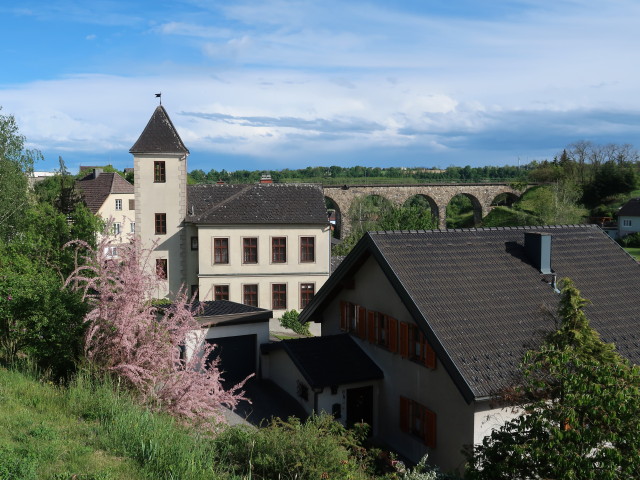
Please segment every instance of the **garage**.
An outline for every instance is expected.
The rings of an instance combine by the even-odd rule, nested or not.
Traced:
[[[213,357],[219,356],[220,360],[219,368],[223,373],[224,380],[223,385],[227,388],[232,387],[247,377],[252,374],[257,374],[257,334],[244,335],[215,338],[207,338],[207,343],[217,345],[212,354]]]

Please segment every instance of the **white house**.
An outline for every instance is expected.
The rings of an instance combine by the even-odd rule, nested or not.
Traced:
[[[618,238],[622,238],[632,233],[640,232],[640,198],[633,198],[626,202],[618,211]]]
[[[524,352],[540,343],[544,334],[556,328],[550,313],[556,311],[559,299],[556,280],[569,277],[591,302],[585,309],[590,322],[606,342],[614,342],[622,355],[640,364],[640,308],[635,300],[640,290],[640,266],[595,225],[503,228],[399,232],[375,232],[367,234],[348,255],[302,313],[301,320],[320,322],[325,345],[314,339],[288,340],[280,346],[263,347],[264,373],[296,396],[307,409],[331,411],[346,424],[361,419],[372,422],[374,436],[416,463],[428,451],[430,460],[445,470],[463,470],[465,459],[461,449],[477,444],[494,428],[516,415],[510,408],[498,408],[493,403],[500,391],[514,382]]]
[[[91,212],[106,220],[111,220],[110,242],[117,250],[117,244],[127,240],[128,236],[135,233],[135,209],[134,186],[117,173],[107,173],[98,167],[94,167],[91,172],[76,182],[76,186],[79,190],[85,203]]]
[[[155,246],[150,267],[167,280],[157,297],[171,297],[184,285],[201,300],[227,300],[273,311],[276,318],[287,309],[303,309],[330,274],[330,229],[321,187],[313,185],[263,183],[248,185],[187,185],[187,158],[189,153],[163,106],[158,106],[141,135],[130,150],[134,157],[136,230],[145,247]]]

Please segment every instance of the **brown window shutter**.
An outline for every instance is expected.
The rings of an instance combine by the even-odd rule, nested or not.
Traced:
[[[135,210],[135,199],[129,199],[129,210]]]
[[[398,322],[395,318],[388,317],[389,339],[389,350],[394,353],[398,351],[398,330],[397,326]]]
[[[431,346],[427,341],[425,341],[426,349],[425,364],[428,368],[432,368],[432,369],[436,368],[436,360],[437,358],[435,352]]]
[[[348,303],[344,301],[340,301],[340,329],[343,331],[348,331],[348,324],[347,315]]]
[[[409,354],[409,325],[405,322],[399,322],[399,349],[400,355],[404,358],[408,358]]]
[[[366,337],[366,316],[367,310],[363,307],[358,307],[357,333],[360,338],[365,339]]]
[[[436,417],[435,413],[425,408],[423,409],[424,417],[423,423],[425,430],[425,443],[428,447],[432,448],[436,448]]]
[[[401,431],[406,432],[410,432],[410,417],[409,419],[410,411],[410,400],[406,398],[401,396],[400,399],[400,427]]]
[[[371,311],[367,311],[367,323],[368,337],[368,341],[371,343],[375,343],[376,339],[375,312]]]

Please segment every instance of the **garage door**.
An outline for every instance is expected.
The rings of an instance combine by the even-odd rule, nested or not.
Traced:
[[[256,372],[256,360],[257,336],[255,335],[248,335],[209,339],[206,341],[217,345],[212,356],[220,356],[220,369],[224,372],[223,375],[224,380],[223,385],[227,388],[231,387],[238,383],[249,375]]]

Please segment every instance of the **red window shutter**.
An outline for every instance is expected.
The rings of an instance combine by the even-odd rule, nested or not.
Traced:
[[[400,355],[404,358],[408,358],[409,354],[409,325],[405,322],[399,322],[399,349]]]
[[[401,396],[400,399],[400,427],[401,431],[406,432],[410,432],[410,400],[406,398]]]
[[[423,423],[425,430],[425,443],[428,447],[432,448],[436,448],[436,414],[428,409],[424,408],[423,412],[424,414],[424,419]]]
[[[367,310],[363,307],[358,307],[357,331],[358,336],[363,339],[367,338],[366,337],[366,316]]]
[[[433,368],[432,369],[436,368],[436,360],[437,358],[435,352],[431,346],[427,341],[425,341],[426,347],[425,365],[429,368]]]
[[[348,324],[347,315],[348,303],[344,301],[340,301],[340,329],[343,331],[348,331]]]
[[[388,316],[388,325],[389,333],[388,331],[389,341],[389,350],[394,353],[398,351],[398,326],[397,328],[398,321],[394,318]]]
[[[371,311],[367,311],[367,323],[368,337],[368,341],[371,343],[375,343],[376,339],[375,312]]]

